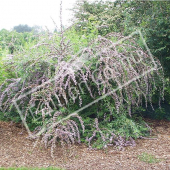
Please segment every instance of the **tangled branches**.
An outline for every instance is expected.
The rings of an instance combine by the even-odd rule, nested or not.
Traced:
[[[95,103],[109,97],[108,104],[112,103],[112,108],[108,107],[108,114],[121,114],[121,112],[126,112],[131,116],[133,112],[133,108],[141,106],[144,100],[147,108],[148,101],[152,106],[152,96],[156,89],[160,91],[160,101],[163,96],[164,85],[163,78],[163,71],[159,62],[137,45],[136,41],[131,36],[127,37],[123,37],[118,34],[110,34],[105,37],[100,36],[92,42],[89,46],[84,48],[75,54],[69,41],[63,36],[56,34],[52,35],[48,33],[40,42],[24,54],[20,53],[14,58],[13,65],[19,76],[17,79],[7,80],[0,88],[0,109],[4,112],[11,108],[14,100],[24,116],[26,122],[31,113],[34,116],[38,116],[43,123],[44,130],[40,129],[43,136],[42,140],[47,146],[51,143],[53,149],[57,140],[70,144],[76,141],[80,143],[80,137],[81,133],[79,129],[78,123],[73,117],[77,117],[84,132],[84,126],[82,118],[78,114],[83,108],[87,108],[88,104],[84,96],[89,96],[93,102],[91,104]],[[96,132],[99,132],[103,141],[109,140],[110,142],[120,146],[134,145],[133,138],[127,141],[121,136],[117,136],[112,132],[110,132],[110,137],[105,137],[99,127],[99,122],[95,118],[95,124],[96,130],[88,140],[90,146],[92,139],[96,136]],[[71,103],[78,104],[77,111],[70,107]],[[64,108],[64,112],[59,111]]]

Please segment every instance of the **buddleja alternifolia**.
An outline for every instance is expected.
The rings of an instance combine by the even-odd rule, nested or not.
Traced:
[[[61,33],[48,33],[42,36],[38,44],[26,51],[17,54],[12,62],[12,66],[19,76],[15,79],[6,80],[0,87],[0,107],[1,111],[6,112],[13,108],[13,101],[22,96],[21,100],[17,100],[17,105],[22,111],[26,121],[31,108],[34,115],[40,115],[43,123],[46,127],[42,133],[44,142],[47,147],[50,144],[54,148],[56,140],[60,139],[61,143],[65,142],[69,144],[77,142],[80,142],[80,130],[77,122],[73,117],[78,119],[84,132],[84,126],[82,118],[76,113],[69,115],[67,108],[71,100],[74,103],[79,102],[79,108],[84,107],[82,94],[85,87],[88,94],[94,100],[103,96],[109,96],[113,99],[115,108],[117,113],[121,114],[122,109],[127,110],[129,115],[131,116],[133,108],[142,105],[144,97],[146,106],[148,102],[152,105],[151,97],[153,92],[158,88],[160,92],[160,100],[163,95],[164,85],[163,78],[163,71],[159,61],[154,58],[157,68],[150,70],[155,66],[147,52],[140,48],[132,37],[128,38],[116,33],[110,34],[104,37],[100,36],[76,54],[73,52],[71,42],[66,40],[64,31],[61,29]],[[118,146],[134,145],[133,139],[126,141],[122,136],[116,136],[112,131],[106,138],[99,127],[99,123],[96,117],[94,126],[96,129],[91,137],[87,140],[90,146],[92,139],[96,136],[96,132],[99,132],[103,141],[111,141],[107,143],[114,143]],[[61,112],[60,108],[66,108],[66,112]],[[82,84],[86,85],[82,89]],[[49,121],[47,123],[47,117]]]

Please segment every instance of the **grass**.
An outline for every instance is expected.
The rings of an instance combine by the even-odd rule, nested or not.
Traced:
[[[0,170],[64,170],[64,169],[52,167],[44,168],[30,168],[22,167],[14,168],[16,167],[12,168],[13,167],[9,168],[0,168]]]
[[[162,161],[162,159],[158,159],[153,155],[149,154],[145,152],[144,152],[140,155],[138,155],[139,160],[147,163],[157,163]]]

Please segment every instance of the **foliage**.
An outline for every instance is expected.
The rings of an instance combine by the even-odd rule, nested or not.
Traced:
[[[169,61],[170,53],[169,49],[170,45],[170,27],[169,29],[170,21],[170,3],[167,1],[144,1],[146,2],[138,1],[132,1],[126,11],[131,11],[129,10],[133,8],[133,12],[130,16],[131,20],[127,22],[131,22],[126,24],[128,28],[131,24],[131,27],[136,24],[136,27],[139,27],[144,30],[145,35],[146,39],[146,42],[151,51],[153,55],[159,58],[164,68],[165,74],[165,75],[169,77],[170,69],[169,65],[170,65]],[[129,17],[129,12],[125,14]]]
[[[147,163],[157,163],[162,161],[162,159],[159,159],[155,158],[155,156],[144,152],[140,155],[138,155],[139,160]]]
[[[9,72],[5,71],[6,70],[4,64],[3,63],[2,56],[0,56],[0,84],[2,84],[2,82],[8,77],[8,73]]]
[[[74,8],[73,8],[75,23],[76,21],[76,30],[82,32],[87,32],[87,35],[90,28],[89,29],[89,24],[95,26],[98,31],[99,35],[105,35],[111,32],[120,32],[121,24],[123,19],[123,15],[120,10],[115,4],[115,3],[107,1],[95,1],[91,2],[84,0],[82,1],[77,1]]]
[[[27,46],[31,46],[36,43],[36,41],[38,38],[38,36],[34,35],[31,31],[31,33],[26,32],[22,33],[19,33],[15,31],[8,31],[4,29],[3,28],[0,32],[0,44],[1,50],[3,50],[7,51],[7,54],[12,54],[16,51],[20,51],[24,49],[22,48],[27,48]]]
[[[4,29],[3,28],[0,32],[0,85],[6,79],[15,78],[16,76],[14,72],[12,67],[9,67],[11,59],[12,61],[13,59],[13,57],[16,51],[19,51],[26,50],[37,42],[38,38],[37,36],[33,35],[33,33],[18,33],[14,31],[8,31]]]
[[[169,77],[170,69],[169,56],[170,58],[170,31],[169,27],[170,23],[170,5],[169,1],[139,1],[135,0],[131,1],[114,1],[116,2],[108,1],[99,1],[89,2],[85,0],[80,2],[78,1],[75,6],[73,12],[74,10],[74,16],[77,20],[76,28],[80,31],[84,31],[84,30],[88,31],[88,24],[90,23],[96,26],[100,35],[105,35],[111,32],[122,32],[122,34],[127,35],[140,28],[143,32],[147,43],[153,55],[159,58],[164,67],[165,75]]]
[[[43,31],[42,27],[36,25],[32,27],[31,27],[27,25],[20,25],[22,24],[15,26],[13,27],[13,31],[15,31],[19,33],[31,32],[38,33],[43,32]]]
[[[99,123],[97,119],[91,119],[89,120],[83,119],[85,123],[84,123],[86,128],[84,136],[86,137],[86,141],[90,148],[91,147],[99,149],[104,148],[105,148],[109,145],[110,146],[114,145],[120,149],[118,150],[122,150],[127,146],[134,146],[136,145],[134,139],[140,138],[142,136],[148,136],[149,134],[148,128],[147,128],[145,123],[141,118],[134,116],[133,115],[133,119],[125,114],[117,115],[119,114],[114,114],[113,117],[108,116],[107,118],[105,114],[105,116],[103,121]],[[95,125],[93,126],[89,126],[90,123]],[[109,120],[112,118],[114,120]]]
[[[141,115],[146,118],[161,120],[170,120],[170,108],[169,104],[165,104],[167,103],[163,104],[162,102],[161,107],[160,109],[157,105],[153,105],[154,109],[154,110],[150,107],[148,107],[145,111],[141,112]]]
[[[165,103],[168,104],[170,96],[169,90],[169,85],[170,65],[169,61],[170,53],[170,31],[169,27],[170,23],[170,1],[140,1],[136,0],[118,1],[120,0],[114,1],[102,1],[98,0],[92,2],[84,0],[85,1],[77,1],[73,10],[76,23],[76,27],[77,31],[82,32],[88,32],[88,25],[94,25],[96,28],[99,35],[105,35],[111,32],[120,32],[124,35],[128,35],[134,31],[140,29],[142,32],[146,42],[151,52],[154,56],[158,58],[162,65],[164,70],[164,74],[166,78],[165,81],[167,82],[165,85]],[[159,88],[155,93],[153,97],[153,102],[157,103]],[[145,48],[142,41],[139,39],[138,43],[143,49]],[[166,115],[162,116],[162,118],[168,117],[168,112],[166,112]]]
[[[159,105],[163,98],[164,88],[164,78],[163,69],[160,62],[157,58],[152,59],[148,53],[140,47],[142,38],[135,34],[128,37],[123,36],[130,30],[118,33],[124,26],[124,19],[127,19],[125,14],[120,11],[125,8],[133,12],[128,8],[130,4],[122,3],[101,2],[92,4],[81,1],[87,9],[80,5],[80,10],[88,10],[87,16],[80,12],[78,14],[82,21],[80,28],[76,25],[65,31],[61,25],[61,31],[52,33],[48,32],[40,35],[36,38],[29,33],[20,34],[16,32],[11,32],[7,34],[3,31],[5,43],[1,42],[4,50],[8,50],[9,53],[13,53],[12,58],[8,58],[4,63],[11,72],[17,73],[6,80],[0,85],[0,110],[12,119],[21,119],[28,131],[29,137],[34,139],[41,136],[46,147],[51,146],[51,153],[53,154],[56,142],[60,142],[63,147],[66,143],[70,145],[77,142],[86,141],[90,147],[104,148],[110,145],[115,145],[120,149],[128,145],[132,146],[136,145],[134,139],[149,135],[149,127],[138,117],[137,108],[143,106],[148,107],[148,102],[153,110],[153,101],[155,93]],[[104,15],[102,10],[108,6],[108,14]],[[10,41],[10,47],[15,47],[13,51],[5,45]],[[113,23],[106,30],[103,24]],[[158,67],[153,69],[154,61]],[[14,41],[18,36],[20,41]],[[24,38],[24,35],[28,35],[28,39]],[[109,20],[110,16],[116,16]],[[97,15],[96,19],[93,15]],[[112,8],[116,9],[111,11]],[[134,115],[135,111],[137,115]]]
[[[15,30],[15,31],[20,33],[23,32],[31,32],[32,30],[32,28],[27,25],[17,25],[19,26],[14,26],[13,30]]]
[[[132,138],[138,138],[143,135],[147,135],[148,129],[137,121],[131,119],[135,107],[140,106],[145,99],[146,106],[148,101],[152,104],[151,97],[158,83],[163,84],[161,76],[163,74],[161,69],[146,73],[145,75],[144,71],[151,67],[149,55],[138,46],[135,39],[131,38],[119,44],[115,45],[115,41],[125,38],[120,34],[113,33],[104,37],[96,36],[92,30],[90,38],[84,39],[72,29],[67,32],[56,33],[52,34],[48,32],[40,38],[37,44],[25,50],[18,51],[10,62],[10,66],[17,74],[16,78],[10,79],[3,83],[0,88],[0,107],[3,112],[7,112],[16,113],[16,104],[17,104],[21,118],[28,131],[31,138],[35,138],[42,134],[42,140],[48,148],[51,144],[51,150],[52,156],[54,150],[56,141],[60,141],[63,146],[65,142],[69,145],[76,142],[80,143],[80,137],[85,133],[85,137],[90,146],[93,139],[98,141],[98,146],[106,147],[110,144],[116,144],[121,150],[124,146],[136,144]],[[36,121],[37,127],[32,134],[28,128],[28,125],[34,125],[31,121],[32,117],[37,117]],[[87,107],[89,102],[96,101],[93,106]],[[77,110],[86,106],[86,109],[81,111],[79,115]],[[163,89],[160,89],[160,98],[161,100]],[[89,130],[85,132],[86,124],[87,122]],[[142,58],[143,62],[140,62],[139,58]],[[130,81],[126,86],[123,85]],[[156,61],[158,65],[160,61]],[[13,101],[16,101],[15,106]],[[89,127],[89,120],[91,124]],[[73,42],[69,41],[70,38]]]

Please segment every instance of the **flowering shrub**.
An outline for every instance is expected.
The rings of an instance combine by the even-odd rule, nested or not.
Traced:
[[[48,32],[40,38],[39,42],[35,45],[26,50],[18,52],[11,61],[7,61],[16,73],[16,78],[6,80],[0,87],[0,108],[2,112],[12,111],[19,112],[21,118],[29,133],[30,137],[35,138],[42,135],[42,140],[48,148],[50,144],[53,152],[55,145],[58,140],[64,145],[64,143],[71,144],[76,142],[80,143],[82,136],[88,143],[90,147],[93,140],[102,143],[102,147],[106,147],[111,144],[115,144],[121,148],[128,145],[135,145],[134,138],[138,138],[149,133],[149,128],[143,124],[139,124],[132,118],[136,108],[142,106],[144,102],[147,108],[148,101],[152,107],[152,95],[156,90],[160,90],[160,101],[163,96],[164,85],[162,68],[158,60],[154,59],[137,45],[136,41],[132,36],[124,37],[120,34],[114,33],[108,35],[104,37],[91,34],[91,42],[87,44],[87,40],[77,34],[74,30],[58,33],[52,34]],[[27,122],[36,118],[37,126],[33,134],[28,128]],[[73,42],[69,41],[67,36],[70,31],[69,37],[75,37]]]

